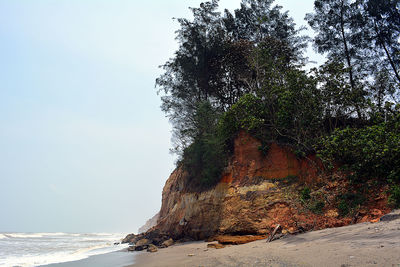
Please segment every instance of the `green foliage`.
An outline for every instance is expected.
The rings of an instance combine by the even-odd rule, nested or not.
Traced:
[[[325,201],[322,199],[320,194],[315,194],[311,195],[311,189],[307,186],[305,186],[300,192],[300,200],[305,207],[310,211],[316,214],[320,214],[322,213],[325,206]]]
[[[255,135],[255,137],[261,138],[264,131],[265,120],[266,116],[265,112],[265,108],[260,98],[257,97],[251,94],[246,94],[226,112],[223,114],[219,123],[220,132],[227,142],[232,141],[235,136],[239,130],[244,130]]]
[[[358,193],[356,193],[348,192],[337,197],[338,206],[337,207],[339,211],[339,215],[343,217],[353,213],[357,208],[365,202],[365,198],[362,194]]]
[[[166,113],[173,125],[173,149],[180,157],[180,161],[188,174],[188,182],[194,189],[204,188],[216,184],[233,149],[233,141],[240,130],[248,132],[260,141],[260,151],[267,156],[271,142],[289,145],[299,159],[316,149],[323,161],[332,165],[336,163],[349,172],[354,182],[375,178],[390,182],[400,181],[400,108],[394,104],[399,103],[400,29],[399,1],[361,0],[315,0],[313,13],[307,15],[306,19],[316,32],[314,44],[318,51],[327,55],[327,63],[307,74],[302,68],[305,61],[302,52],[308,39],[300,35],[288,13],[273,5],[273,0],[242,0],[241,6],[233,12],[227,10],[222,14],[218,11],[218,0],[202,3],[198,8],[191,8],[193,19],[178,19],[180,26],[177,32],[178,49],[172,58],[162,66],[164,73],[155,81],[162,99],[162,110]],[[311,211],[322,212],[324,201],[320,199],[307,198],[307,192],[303,192],[302,199]],[[337,201],[343,214],[348,214],[353,208],[346,197]]]
[[[331,164],[334,162],[339,163],[343,169],[349,171],[355,181],[360,181],[375,178],[391,181],[399,180],[400,176],[400,125],[399,121],[389,121],[391,122],[381,123],[376,125],[368,126],[359,129],[351,128],[346,128],[341,130],[337,130],[322,140],[319,151],[319,155],[322,159]]]
[[[316,200],[318,201],[313,202],[311,206],[310,207],[310,211],[311,211],[316,214],[322,214],[323,210],[325,206],[325,202],[321,200]]]
[[[185,149],[182,162],[185,170],[188,172],[188,188],[196,190],[206,189],[218,183],[221,176],[222,171],[226,164],[226,156],[223,145],[216,135],[196,139],[189,147]]]
[[[310,199],[311,197],[310,192],[311,194],[311,190],[310,188],[306,186],[307,187],[305,187],[301,190],[300,197],[300,198],[303,202]]]
[[[217,128],[218,112],[212,108],[211,104],[207,102],[204,102],[199,104],[193,117],[194,119],[193,124],[196,126],[188,132],[193,139],[193,142],[183,151],[183,155],[181,163],[184,169],[188,174],[188,188],[195,190],[200,190],[215,185],[220,179],[222,171],[226,164],[228,155],[225,151],[225,145],[223,140],[220,136]]]
[[[273,0],[243,0],[240,8],[231,13],[227,9],[222,16],[218,11],[218,0],[201,3],[199,8],[191,8],[193,15],[193,20],[182,18],[178,19],[181,28],[177,31],[177,39],[179,46],[173,57],[162,66],[164,73],[155,81],[161,95],[162,109],[166,113],[173,125],[174,147],[173,151],[179,154],[194,141],[189,131],[193,128],[193,119],[198,103],[206,101],[219,111],[226,111],[246,93],[255,93],[257,89],[257,82],[267,77],[265,72],[255,72],[253,64],[255,51],[269,51],[269,57],[260,62],[271,61],[272,57],[275,65],[279,65],[280,60],[284,59],[286,65],[295,63],[302,60],[301,54],[306,45],[304,37],[298,35],[299,31],[295,29],[295,25],[286,12],[282,12],[278,6],[272,7]],[[280,51],[279,57],[275,56],[277,51]]]
[[[389,192],[390,194],[388,201],[389,205],[390,205],[395,208],[400,208],[400,186],[398,185],[392,185]]]

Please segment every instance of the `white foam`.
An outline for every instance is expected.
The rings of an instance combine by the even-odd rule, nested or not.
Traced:
[[[72,253],[60,252],[50,254],[40,255],[25,255],[21,257],[8,257],[5,259],[0,259],[0,266],[8,267],[12,266],[31,267],[42,265],[74,261],[81,260],[89,257],[90,256],[98,255],[108,253],[128,247],[124,244],[124,245],[113,246],[107,245],[100,245],[87,248],[80,249]]]
[[[19,238],[40,238],[44,236],[42,233],[8,233],[4,235],[8,236],[6,237]]]
[[[71,234],[58,232],[60,233],[4,233],[0,234],[0,239],[5,239],[7,242],[5,247],[0,247],[0,267],[7,267],[14,266],[29,267],[80,260],[91,256],[103,254],[127,248],[127,244],[113,245],[122,235],[118,234]],[[94,242],[81,242],[89,239]],[[60,246],[60,250],[56,250],[57,246]],[[49,241],[48,237],[53,237]]]

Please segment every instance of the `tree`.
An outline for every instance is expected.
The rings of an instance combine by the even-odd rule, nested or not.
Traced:
[[[314,44],[318,52],[327,54],[328,59],[344,63],[347,71],[349,84],[351,88],[352,101],[354,104],[358,118],[362,118],[362,108],[366,93],[362,87],[363,75],[364,70],[361,49],[358,49],[360,45],[359,41],[362,34],[359,28],[354,29],[353,25],[357,22],[359,15],[356,5],[348,0],[316,0],[314,3],[314,9],[315,13],[306,14],[306,19],[310,26],[318,33],[314,39]]]
[[[400,81],[399,67],[400,61],[400,44],[399,40],[400,36],[400,0],[364,0],[360,2],[359,7],[365,10],[365,22],[363,25],[363,33],[366,38],[366,41],[372,42],[372,47],[375,51],[380,50],[382,55],[385,59],[384,63],[386,69],[391,71],[398,84]]]
[[[194,17],[192,21],[187,19],[178,19],[181,28],[177,31],[177,39],[179,47],[174,56],[162,66],[164,73],[156,80],[156,84],[160,89],[158,93],[162,93],[162,109],[170,119],[174,127],[175,151],[181,152],[193,142],[193,138],[187,133],[193,126],[194,116],[198,103],[206,101],[216,110],[222,112],[227,110],[245,94],[257,90],[254,81],[263,79],[264,73],[257,73],[257,69],[253,69],[255,62],[253,57],[254,51],[261,47],[266,51],[269,45],[274,52],[284,47],[285,59],[293,64],[302,60],[302,50],[305,46],[305,38],[299,36],[292,19],[288,16],[287,12],[281,14],[279,6],[271,8],[272,0],[243,0],[240,9],[235,10],[234,15],[226,10],[223,16],[217,11],[218,1],[214,0],[210,2],[202,3],[199,8],[191,8]]]

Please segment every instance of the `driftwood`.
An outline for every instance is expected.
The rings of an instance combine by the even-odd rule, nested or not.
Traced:
[[[276,234],[281,228],[280,224],[278,224],[270,235],[267,240],[267,242],[269,242],[273,241]]]
[[[357,223],[358,217],[360,216],[360,212],[358,212],[353,216],[351,224],[353,224]]]

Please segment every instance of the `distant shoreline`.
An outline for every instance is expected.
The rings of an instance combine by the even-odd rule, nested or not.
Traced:
[[[263,240],[236,246],[232,246],[221,249],[207,248],[207,242],[194,242],[179,244],[160,250],[155,253],[145,253],[137,254],[134,264],[129,265],[129,267],[166,267],[189,266],[221,266],[225,267],[232,266],[264,266],[284,266],[288,267],[295,266],[322,266],[326,267],[355,266],[386,266],[391,267],[400,265],[400,209],[383,217],[383,221],[376,223],[362,223],[343,227],[320,230],[292,236],[269,243]]]

